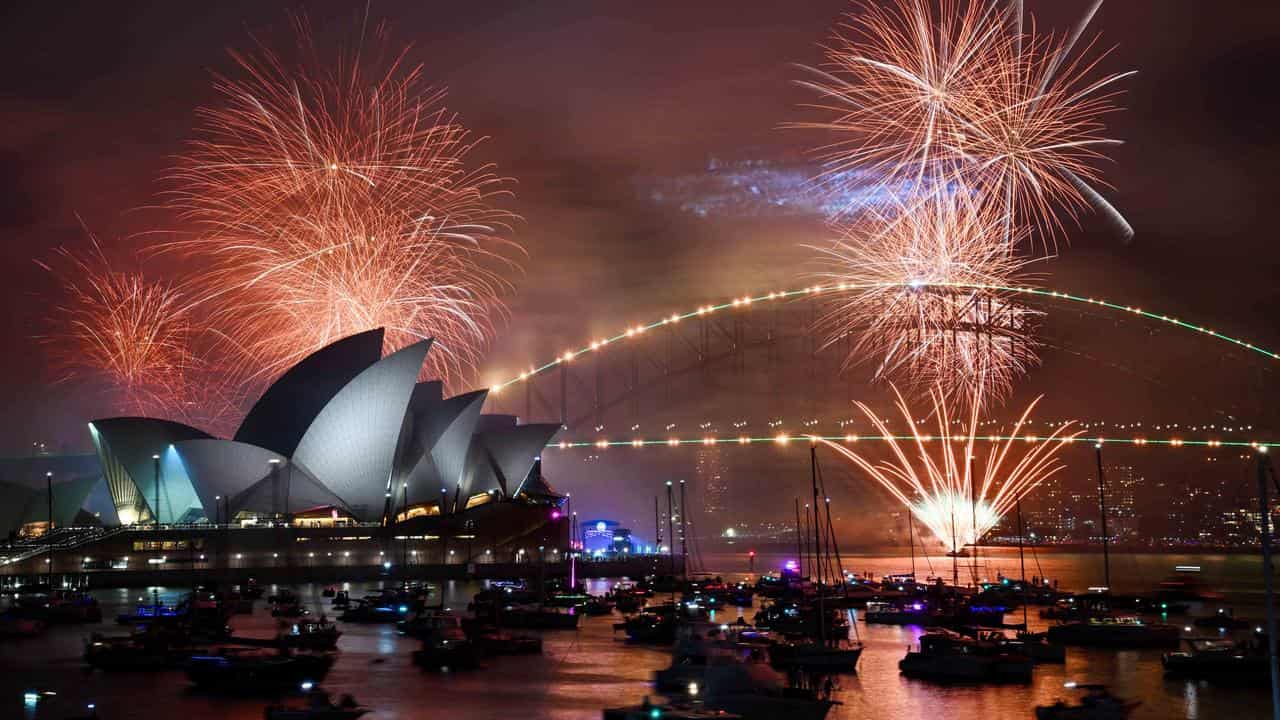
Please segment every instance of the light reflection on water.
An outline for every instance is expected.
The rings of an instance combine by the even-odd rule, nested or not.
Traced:
[[[410,654],[418,642],[399,637],[390,626],[342,624],[341,655],[323,686],[335,693],[349,693],[376,710],[374,720],[444,717],[508,720],[512,718],[599,718],[602,707],[639,702],[650,690],[651,673],[669,662],[666,650],[628,645],[611,628],[616,617],[583,617],[579,631],[544,632],[544,656],[489,659],[482,671],[447,674],[423,672],[411,664]],[[1070,648],[1066,664],[1038,666],[1030,686],[946,687],[900,677],[896,663],[919,635],[918,628],[855,624],[865,648],[857,675],[840,676],[834,697],[843,703],[828,716],[834,720],[870,718],[926,718],[945,710],[947,720],[1032,717],[1032,706],[1070,695],[1061,687],[1066,680],[1107,683],[1119,694],[1143,701],[1134,718],[1250,719],[1267,717],[1268,693],[1261,689],[1228,689],[1162,679],[1159,651],[1089,651]],[[0,718],[58,719],[80,715],[86,702],[97,702],[102,719],[258,720],[264,700],[232,699],[192,694],[182,673],[108,674],[81,671],[82,641],[95,627],[59,627],[39,639],[0,645]],[[1094,572],[1097,558],[1040,555],[1042,574],[1075,586]],[[130,611],[140,596],[150,603],[152,589],[98,591],[106,622],[99,629],[112,634],[122,630],[111,622],[118,613]],[[253,615],[232,617],[238,635],[270,637],[276,625],[259,601]],[[907,557],[864,556],[846,558],[846,568],[897,573],[909,566]],[[445,603],[462,613],[479,583],[451,582],[445,586]],[[1231,579],[1234,567],[1250,568],[1248,561],[1225,560],[1228,570],[1215,571],[1218,585],[1252,592],[1253,578]],[[24,689],[53,689],[59,695],[30,716],[21,707]],[[1151,586],[1162,577],[1160,569],[1187,560],[1165,557],[1127,575]],[[333,615],[317,584],[295,588],[313,611]],[[1016,556],[992,552],[989,570],[1016,574]],[[183,588],[160,588],[161,602],[171,603],[180,598]],[[708,556],[708,561],[733,571],[738,559]],[[373,585],[354,583],[343,587],[359,597]],[[590,581],[590,592],[605,591],[606,581]],[[731,621],[739,611],[728,609],[720,614]],[[950,560],[933,559],[949,572]],[[1219,561],[1198,557],[1208,568]]]

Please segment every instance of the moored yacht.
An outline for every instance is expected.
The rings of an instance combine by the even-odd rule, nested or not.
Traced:
[[[1178,645],[1180,637],[1179,627],[1163,623],[1149,623],[1136,616],[1104,616],[1050,626],[1047,635],[1048,641],[1065,645],[1123,648],[1172,648]]]
[[[1270,685],[1270,670],[1264,636],[1256,636],[1248,641],[1240,642],[1229,639],[1192,639],[1185,641],[1184,649],[1164,654],[1162,662],[1166,676],[1173,677],[1203,679],[1222,684],[1253,685],[1265,687]]]
[[[900,670],[905,676],[946,682],[1028,682],[1031,678],[1033,663],[1030,657],[1002,644],[971,638],[946,630],[932,630],[920,636],[918,649],[909,652],[899,663]]]

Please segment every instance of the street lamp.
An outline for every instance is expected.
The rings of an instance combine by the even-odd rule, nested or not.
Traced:
[[[159,512],[160,506],[160,454],[152,454],[155,489],[155,505],[153,513],[153,520],[155,526],[158,530],[160,522]]]
[[[447,488],[443,487],[441,489],[440,511],[441,519],[440,525],[441,531],[442,553],[441,557],[443,565],[448,563],[448,556],[447,549],[448,537],[444,519],[447,501]]]
[[[53,540],[51,534],[54,526],[52,484],[52,471],[45,472],[46,482],[48,521],[46,532],[46,537],[48,541],[48,555],[47,559],[48,573],[48,584],[52,592],[52,578],[53,568],[52,564],[53,548]]]

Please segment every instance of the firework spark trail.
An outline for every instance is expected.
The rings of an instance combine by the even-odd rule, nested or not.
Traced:
[[[499,298],[511,288],[504,274],[515,266],[507,251],[520,249],[507,238],[514,216],[494,205],[509,181],[485,165],[469,170],[468,156],[478,141],[442,106],[443,90],[423,88],[422,67],[407,67],[404,54],[370,56],[362,43],[330,65],[321,63],[304,22],[299,21],[300,61],[291,64],[266,47],[234,56],[240,78],[218,77],[215,86],[224,103],[201,111],[197,138],[171,173],[170,203],[199,229],[198,237],[164,246],[208,268],[197,279],[203,304],[218,308],[213,318],[235,370],[251,381],[270,379],[310,352],[345,335],[383,325],[394,348],[424,337],[437,338],[425,372],[456,384],[472,372],[504,309]],[[388,48],[383,27],[378,29],[375,47]]]
[[[63,286],[64,298],[49,318],[53,332],[39,338],[50,350],[63,382],[78,379],[88,373],[101,375],[118,395],[125,411],[130,413],[169,412],[174,401],[185,389],[193,363],[191,351],[190,304],[174,285],[146,280],[142,275],[113,269],[96,238],[90,233],[91,252],[81,255],[62,247],[56,251],[60,261],[57,267],[37,260],[38,264],[56,277]]]
[[[944,394],[937,390],[931,393],[936,434],[923,433],[909,406],[895,387],[898,411],[911,429],[911,440],[900,443],[877,413],[860,401],[856,404],[880,434],[888,439],[891,455],[889,460],[876,460],[841,444],[813,437],[853,463],[897,499],[952,552],[981,539],[1022,497],[1064,468],[1057,455],[1064,446],[1074,441],[1080,431],[1071,432],[1071,423],[1061,424],[1038,442],[1027,443],[1022,429],[1040,398],[1028,405],[1004,440],[993,441],[979,433],[981,399],[970,401],[967,421],[952,420]],[[987,442],[990,447],[985,457],[978,457],[978,443]],[[1029,449],[1022,455],[1014,446],[1020,443]],[[958,423],[963,429],[958,435],[952,429]]]
[[[1036,361],[1029,324],[1036,314],[1003,292],[959,285],[1013,286],[1025,281],[1023,269],[1028,264],[989,239],[1005,225],[1005,215],[997,205],[960,193],[930,193],[909,213],[895,207],[868,211],[830,246],[814,248],[824,269],[816,275],[824,286],[862,288],[830,298],[815,328],[830,346],[850,335],[853,339],[846,366],[872,359],[877,365],[876,376],[894,379],[915,388],[939,387],[947,398],[991,400],[1008,394],[1015,379]]]
[[[1022,31],[1020,11],[1012,29],[995,3],[978,0],[944,0],[936,13],[926,0],[913,0],[887,8],[863,2],[841,27],[827,52],[828,66],[804,84],[824,98],[816,108],[829,118],[792,126],[830,130],[839,139],[820,149],[829,179],[856,168],[877,171],[887,188],[914,187],[935,178],[1008,199],[1011,223],[1028,222],[1038,227],[1050,244],[1062,229],[1056,207],[1072,216],[1089,202],[1098,206],[1118,227],[1127,228],[1121,216],[1091,186],[1102,181],[1096,166],[1105,148],[1120,142],[1105,136],[1104,117],[1116,109],[1114,85],[1131,73],[1108,74],[1094,80],[1101,57],[1085,62],[1093,44],[1080,53],[1073,52],[1092,12],[1064,39]]]

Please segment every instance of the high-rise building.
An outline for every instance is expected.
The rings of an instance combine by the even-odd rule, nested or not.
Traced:
[[[1136,508],[1136,500],[1144,479],[1134,467],[1129,465],[1109,465],[1104,467],[1107,496],[1108,532],[1112,537],[1122,541],[1132,539],[1136,536],[1138,515]]]
[[[716,445],[699,448],[696,452],[695,457],[694,480],[702,491],[703,509],[708,519],[713,521],[712,526],[716,525],[715,520],[729,513],[729,491],[722,448]]]

